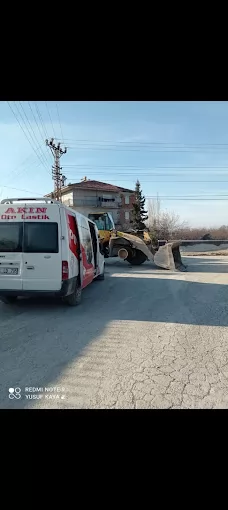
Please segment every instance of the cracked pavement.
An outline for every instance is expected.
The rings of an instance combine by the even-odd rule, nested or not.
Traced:
[[[141,409],[228,408],[228,257],[205,257],[188,257],[184,259],[188,266],[188,273],[169,272],[157,269],[149,262],[137,268],[115,259],[106,260],[106,279],[101,282],[95,282],[83,292],[82,305],[73,309],[54,300],[19,300],[16,305],[9,306],[0,303],[0,408],[56,408]],[[25,399],[25,387],[44,388],[60,387],[61,391],[56,398],[47,399],[43,392],[41,399]],[[9,400],[9,387],[20,387],[22,398]],[[31,395],[41,394],[35,390]]]

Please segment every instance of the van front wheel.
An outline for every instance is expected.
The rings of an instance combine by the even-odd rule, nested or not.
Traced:
[[[81,300],[81,296],[82,292],[80,284],[77,283],[73,294],[71,294],[63,299],[70,306],[76,306],[80,304]]]

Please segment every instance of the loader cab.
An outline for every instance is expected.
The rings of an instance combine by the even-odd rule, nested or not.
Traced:
[[[94,222],[99,230],[111,231],[111,230],[115,229],[115,225],[111,214],[109,213],[95,213],[87,215],[89,216],[87,217]]]

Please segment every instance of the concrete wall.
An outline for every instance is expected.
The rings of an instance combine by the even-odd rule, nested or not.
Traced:
[[[70,192],[62,195],[62,203],[64,203],[64,205],[69,206],[69,207],[73,205],[73,191]]]
[[[199,240],[188,241],[186,240],[181,240],[181,243],[180,250],[182,253],[187,252],[206,252],[219,251],[228,249],[228,240],[211,240],[207,241]],[[161,240],[160,242],[159,240],[159,245],[164,245],[165,241]],[[168,241],[172,242],[171,240]]]
[[[182,241],[181,248],[180,246],[180,250],[182,253],[189,252],[207,252],[220,251],[228,249],[228,240],[223,240],[225,241],[191,241],[193,242],[186,241]]]

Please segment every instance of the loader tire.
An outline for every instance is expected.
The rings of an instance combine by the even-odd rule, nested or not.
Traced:
[[[135,256],[134,256],[131,254],[129,254],[126,260],[132,265],[136,265],[135,266],[143,264],[147,259],[146,255],[142,252],[139,250],[135,250]]]

